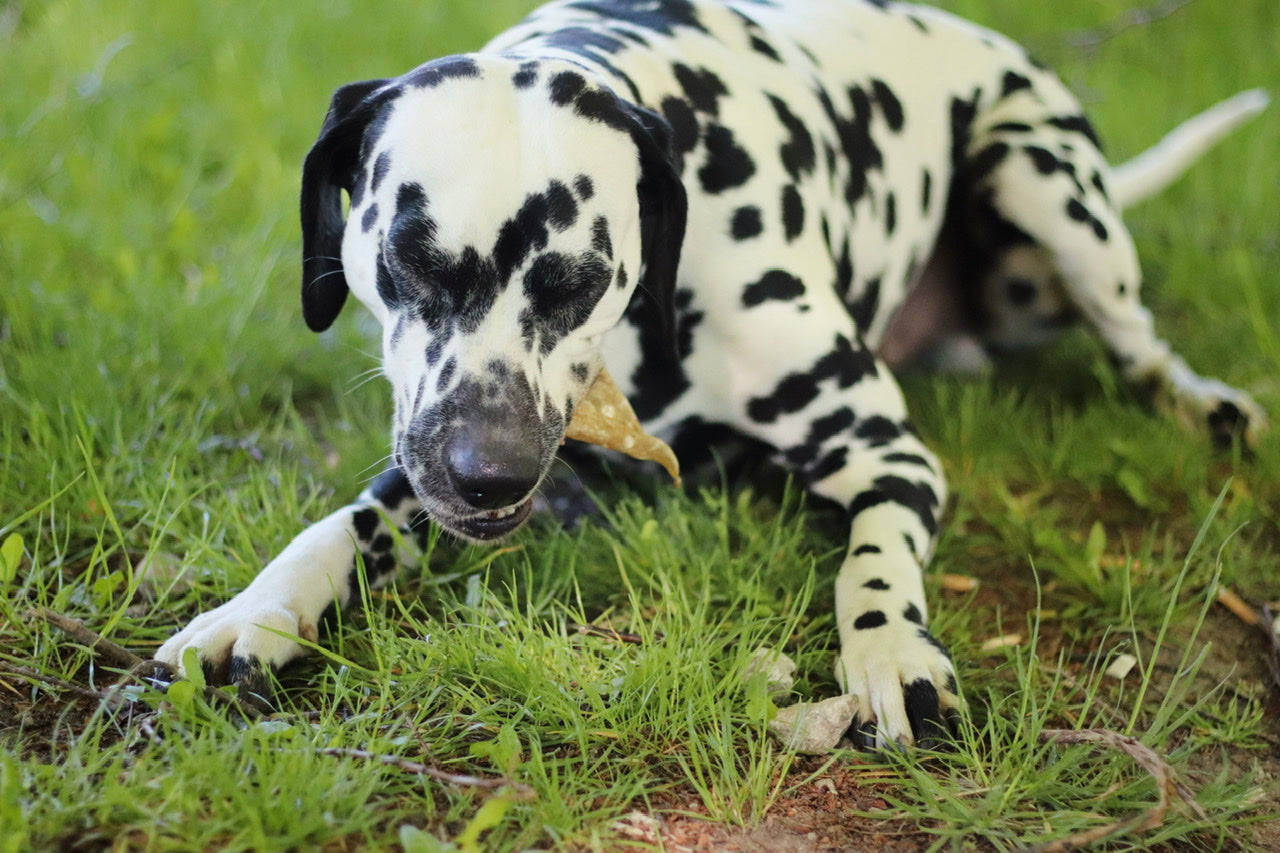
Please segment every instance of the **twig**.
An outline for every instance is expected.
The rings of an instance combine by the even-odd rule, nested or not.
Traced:
[[[1216,600],[1246,624],[1255,627],[1262,625],[1261,613],[1242,599],[1228,587],[1220,586],[1216,592]]]
[[[100,701],[104,699],[103,694],[57,677],[51,676],[34,669],[0,660],[0,671],[7,672],[14,675],[33,680],[82,697]]]
[[[1090,51],[1095,50],[1105,42],[1134,27],[1147,25],[1171,16],[1196,0],[1162,0],[1147,7],[1130,9],[1108,22],[1095,28],[1079,31],[1067,37],[1067,42],[1074,48]]]
[[[131,670],[143,663],[143,659],[121,646],[103,637],[86,626],[83,622],[63,615],[47,608],[36,608],[29,612],[30,616],[38,617],[60,629],[74,640],[85,646],[106,664],[124,669]]]
[[[582,635],[599,637],[632,644],[644,644],[644,639],[639,634],[621,632],[609,627],[603,627],[591,624],[575,624],[570,626],[576,633]]]
[[[451,785],[492,789],[511,788],[519,799],[533,799],[536,795],[533,789],[526,784],[503,778],[493,778],[451,773],[432,766],[393,755],[375,753],[361,749],[331,747],[318,749],[319,753],[324,755],[355,758],[379,762],[411,774],[423,775]]]
[[[1077,744],[1090,743],[1121,751],[1128,755],[1154,777],[1158,793],[1157,804],[1147,811],[1126,819],[1077,833],[1061,839],[1024,850],[1035,853],[1062,853],[1083,848],[1099,841],[1135,831],[1147,831],[1161,825],[1171,800],[1175,796],[1186,803],[1200,820],[1208,817],[1189,790],[1177,782],[1172,768],[1158,753],[1134,739],[1109,730],[1099,729],[1073,730],[1053,729],[1040,732],[1040,741],[1047,743]]]
[[[157,661],[146,660],[95,632],[82,622],[47,608],[36,608],[29,612],[30,616],[42,619],[66,633],[75,641],[86,647],[105,664],[129,670],[124,680],[135,679],[164,691],[163,681],[177,681],[177,674],[168,666]],[[202,693],[211,704],[224,706],[236,711],[249,720],[258,720],[264,716],[263,712],[252,704],[207,684]],[[94,694],[99,699],[111,697]],[[118,692],[119,682],[112,693]]]

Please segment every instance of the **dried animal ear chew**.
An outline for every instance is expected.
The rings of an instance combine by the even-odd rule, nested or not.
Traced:
[[[614,383],[606,370],[602,369],[582,400],[578,403],[565,437],[618,451],[637,459],[657,462],[664,467],[678,486],[680,485],[679,464],[674,452],[665,442],[644,432],[630,404]]]

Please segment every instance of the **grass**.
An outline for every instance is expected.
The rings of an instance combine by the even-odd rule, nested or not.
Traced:
[[[0,6],[0,137],[0,745],[0,849],[361,849],[399,844],[406,850],[616,849],[628,834],[616,821],[636,809],[661,816],[667,843],[748,844],[762,823],[792,829],[787,848],[1014,849],[1093,828],[1149,808],[1157,793],[1148,773],[1112,751],[1040,743],[1045,729],[1103,727],[1132,735],[1164,756],[1209,815],[1174,806],[1159,826],[1112,842],[1112,849],[1263,849],[1274,844],[1279,731],[1264,645],[1213,602],[1218,583],[1257,603],[1280,598],[1280,452],[1273,434],[1252,459],[1218,454],[1141,409],[1112,379],[1099,348],[1081,335],[982,381],[913,375],[905,387],[922,432],[946,461],[955,493],[934,569],[977,578],[976,593],[948,593],[930,576],[936,628],[955,651],[970,712],[953,752],[935,757],[838,753],[830,762],[788,755],[763,733],[770,702],[740,674],[755,647],[783,647],[800,663],[796,694],[832,694],[830,598],[839,530],[795,494],[740,489],[610,496],[609,523],[571,533],[536,525],[499,552],[438,543],[392,590],[367,594],[320,654],[283,676],[281,714],[245,725],[192,692],[167,697],[135,685],[119,709],[97,700],[120,676],[28,612],[50,606],[146,656],[183,619],[241,588],[299,527],[345,501],[385,451],[388,402],[381,381],[362,381],[376,347],[358,310],[317,338],[298,319],[295,196],[300,163],[336,84],[396,73],[428,57],[475,47],[529,4],[423,4],[391,15],[364,2],[320,2],[304,14],[280,3],[154,4],[55,0]],[[1280,412],[1279,205],[1280,111],[1273,109],[1213,152],[1181,182],[1128,216],[1148,270],[1147,295],[1164,333],[1194,366],[1251,390],[1272,413]],[[1090,47],[1072,36],[1121,16],[1123,0],[1038,5],[959,0],[947,6],[1026,41],[1080,92],[1115,157],[1130,156],[1186,115],[1244,87],[1280,88],[1271,0],[1203,0]],[[1120,652],[1140,660],[1123,682],[1101,673]],[[636,643],[577,633],[584,622],[637,634]],[[990,638],[1017,633],[1021,644],[989,647]],[[464,784],[461,773],[506,787]]]

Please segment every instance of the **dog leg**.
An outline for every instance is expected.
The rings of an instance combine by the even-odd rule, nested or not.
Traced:
[[[393,467],[378,477],[354,502],[305,529],[240,593],[221,606],[200,615],[161,646],[154,658],[183,672],[185,651],[195,648],[208,677],[239,686],[241,695],[268,704],[271,696],[270,673],[306,653],[300,641],[317,642],[320,625],[355,598],[359,585],[358,571],[362,568],[371,588],[390,581],[399,564],[391,529],[409,530],[419,518],[419,505],[400,469]]]
[[[977,131],[969,148],[970,169],[978,174],[967,189],[971,203],[969,219],[977,229],[976,239],[995,257],[1017,254],[1042,255],[1054,287],[1030,280],[1037,292],[1061,289],[1068,314],[1082,316],[1098,334],[1127,380],[1153,396],[1157,407],[1173,413],[1182,423],[1209,434],[1217,445],[1228,446],[1239,437],[1248,447],[1255,444],[1267,424],[1262,409],[1247,395],[1219,381],[1199,376],[1155,334],[1152,316],[1139,299],[1141,274],[1133,242],[1106,188],[1108,170],[1087,123],[1067,111],[1075,105],[1051,90],[1042,101],[1025,90],[1017,94],[1030,105],[1018,130]],[[991,245],[991,236],[996,234],[1003,245]],[[1048,113],[1046,105],[1059,107]]]
[[[947,716],[959,706],[954,670],[948,651],[928,632],[922,572],[933,550],[946,488],[941,465],[910,428],[901,391],[883,364],[864,348],[850,321],[826,335],[809,328],[802,334],[779,333],[772,322],[776,337],[796,347],[787,360],[811,367],[778,378],[771,394],[746,402],[747,432],[777,447],[782,461],[802,477],[811,491],[845,506],[850,515],[850,542],[836,581],[835,607],[841,647],[836,672],[843,689],[857,699],[859,711],[854,727],[867,746],[932,742],[943,732]],[[815,310],[806,316],[838,317],[838,305],[825,312]]]

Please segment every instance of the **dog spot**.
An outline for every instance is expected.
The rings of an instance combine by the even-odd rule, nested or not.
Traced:
[[[1032,87],[1030,79],[1013,71],[1006,71],[1002,80],[1001,91],[1001,97],[1007,97],[1016,92],[1029,89]]]
[[[1060,166],[1060,161],[1053,153],[1039,146],[1027,145],[1022,149],[1031,159],[1037,171],[1044,175],[1052,175]]]
[[[1101,151],[1103,146],[1093,126],[1085,116],[1081,115],[1052,117],[1046,120],[1047,124],[1058,129],[1083,136],[1096,148]]]
[[[430,62],[406,74],[402,79],[410,85],[420,88],[433,88],[450,79],[479,78],[483,76],[481,69],[475,61],[466,57],[452,56]]]
[[[380,299],[384,305],[391,309],[398,308],[402,304],[396,285],[395,279],[388,266],[384,257],[380,255],[377,259],[375,266],[375,285]]]
[[[993,133],[1029,133],[1034,129],[1032,125],[1024,122],[1010,121],[1004,121],[991,126],[989,130]]]
[[[669,337],[648,321],[649,313],[642,302],[634,299],[623,317],[637,329],[641,360],[631,375],[633,394],[630,401],[639,421],[644,422],[657,416],[692,386],[681,364],[692,352],[694,331],[704,320],[704,311],[693,309],[693,292],[684,288],[677,288],[675,300],[676,327],[674,348]]]
[[[376,202],[370,204],[363,215],[361,221],[361,227],[363,232],[367,234],[372,231],[377,221],[379,210],[378,206]]]
[[[704,68],[695,70],[684,64],[677,63],[672,67],[676,78],[693,110],[715,116],[719,115],[718,99],[729,93],[721,80],[712,72]]]
[[[877,554],[882,553],[882,549],[878,546],[873,544],[866,544],[858,546],[851,554],[856,557],[871,554]]]
[[[682,99],[675,97],[666,97],[661,104],[661,112],[671,128],[674,148],[682,154],[686,154],[694,149],[697,145],[699,137],[699,127],[697,119],[691,107]]]
[[[584,174],[579,174],[574,181],[574,188],[578,198],[584,202],[590,200],[594,195],[594,185],[590,177]]]
[[[607,20],[624,22],[640,29],[671,36],[677,29],[686,28],[705,33],[706,29],[700,22],[694,4],[688,0],[667,0],[659,4],[637,3],[612,3],[595,0],[580,0],[571,5],[576,9],[594,13]]]
[[[407,500],[414,498],[412,487],[399,466],[389,468],[381,473],[370,486],[370,494],[389,511],[394,512]]]
[[[746,183],[755,172],[755,165],[747,151],[738,144],[731,130],[721,125],[713,124],[707,128],[705,142],[707,161],[697,172],[702,188],[706,193],[714,195]]]
[[[886,196],[885,201],[885,211],[884,216],[886,235],[891,237],[896,230],[897,218],[896,195],[890,191]]]
[[[524,276],[524,293],[529,302],[529,308],[522,316],[526,337],[536,332],[544,354],[549,352],[562,338],[587,320],[611,280],[611,269],[591,252],[577,257],[555,252],[545,252],[536,258]]]
[[[375,160],[371,178],[371,192],[376,193],[390,171],[391,161],[390,153],[386,150],[379,154]]]
[[[437,335],[428,346],[426,352],[427,367],[434,367],[439,361],[448,342],[447,336],[443,335]]]
[[[1099,171],[1093,170],[1091,177],[1091,183],[1095,190],[1105,199],[1109,199],[1110,197],[1103,178]]]
[[[782,222],[786,241],[791,242],[800,235],[803,229],[805,214],[804,205],[797,187],[792,183],[783,187],[781,200],[782,214]]]
[[[826,455],[816,462],[804,467],[802,473],[805,482],[810,485],[817,483],[842,470],[847,466],[849,449],[847,446],[839,446],[828,451]]]
[[[887,616],[881,611],[873,610],[862,613],[854,622],[853,627],[857,630],[868,630],[884,626],[887,622]]]
[[[849,339],[838,334],[831,351],[819,359],[809,371],[792,373],[782,379],[770,394],[752,399],[747,403],[747,414],[753,421],[772,424],[781,415],[800,411],[817,397],[821,381],[835,380],[839,388],[847,388],[863,378],[876,373],[874,356],[861,346],[855,349]]]
[[[741,241],[759,236],[763,229],[760,208],[748,205],[736,209],[733,214],[730,225],[731,236],[737,241]]]
[[[877,591],[887,591],[891,588],[889,584],[880,578],[872,578],[861,585],[865,588]]]
[[[887,503],[895,503],[910,511],[916,515],[927,532],[933,534],[937,528],[935,513],[938,506],[937,495],[928,483],[921,481],[912,481],[893,475],[884,475],[874,479],[873,488],[865,490],[857,495],[850,504],[850,514],[853,518],[867,509]]]
[[[916,465],[932,471],[933,467],[927,459],[922,455],[898,452],[887,454],[881,459],[887,463]]]
[[[919,625],[923,625],[923,618],[921,612],[915,604],[908,604],[903,613],[903,618],[907,621]]]
[[[552,102],[558,106],[566,106],[574,102],[578,96],[586,88],[586,81],[580,74],[568,71],[561,71],[553,76],[549,85],[549,90]]]
[[[585,384],[590,376],[590,368],[588,364],[579,362],[572,365],[570,369],[571,374],[575,381],[580,384]]]
[[[760,280],[746,286],[742,296],[742,302],[745,307],[754,307],[770,300],[786,301],[798,298],[805,293],[805,286],[800,279],[784,271],[774,269],[766,272]]]
[[[968,100],[958,97],[952,98],[950,113],[950,121],[952,136],[952,163],[958,167],[963,161],[971,136],[973,123],[977,114],[977,106],[982,94],[981,88],[976,88],[974,92],[972,98]]]
[[[611,260],[613,256],[612,242],[609,234],[608,219],[601,214],[592,221],[592,249]]]
[[[870,448],[882,447],[902,437],[903,431],[899,425],[890,419],[879,415],[866,417],[857,424],[854,433],[857,438],[867,443]]]
[[[772,45],[759,35],[753,34],[750,37],[750,45],[753,50],[777,62],[783,62],[780,56]]]
[[[1127,285],[1123,282],[1118,283],[1116,288],[1117,296],[1122,298],[1126,296],[1128,292]]]
[[[376,510],[372,508],[364,508],[353,512],[352,517],[352,523],[358,538],[361,542],[369,542],[373,537],[378,527],[380,518]]]
[[[1091,213],[1078,198],[1070,198],[1065,207],[1066,214],[1072,219],[1090,226],[1099,240],[1105,242],[1108,238],[1108,232],[1104,224]]]
[[[456,371],[457,363],[455,358],[450,357],[445,363],[441,369],[437,381],[437,393],[443,393],[448,389]]]
[[[878,310],[882,281],[879,276],[868,281],[856,299],[848,305],[849,311],[858,329],[865,332],[871,325]]]
[[[903,533],[903,539],[910,553],[919,560],[919,553],[914,538],[908,533]]]
[[[966,165],[966,176],[969,181],[975,184],[979,183],[1002,164],[1010,152],[1011,148],[1007,143],[997,141],[987,146],[977,153]]]
[[[625,265],[619,264],[616,275],[616,287],[620,290],[625,290],[629,281]]]
[[[787,133],[787,138],[779,148],[780,158],[792,181],[798,181],[802,175],[811,173],[815,166],[815,151],[812,137],[804,123],[793,114],[785,102],[776,96],[770,95],[769,100],[779,121]]]
[[[876,102],[879,104],[883,117],[892,132],[897,133],[901,131],[904,125],[905,118],[901,102],[886,83],[875,78],[872,82],[872,88]]]
[[[514,85],[519,89],[524,89],[531,88],[537,82],[537,74],[538,64],[535,60],[522,63],[518,70],[513,76],[512,80]]]

